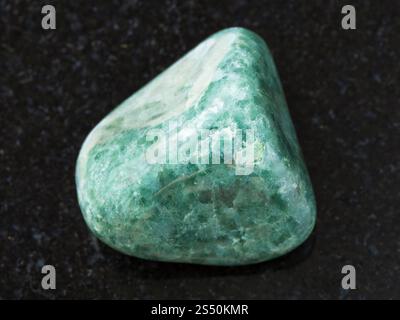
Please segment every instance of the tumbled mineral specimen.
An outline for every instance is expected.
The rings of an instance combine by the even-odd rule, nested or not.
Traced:
[[[76,179],[79,202],[86,223],[96,236],[110,246],[124,253],[147,259],[217,265],[239,265],[259,262],[283,255],[301,244],[309,235],[315,223],[316,211],[313,191],[287,107],[277,72],[269,50],[262,39],[250,31],[240,28],[230,28],[212,35],[124,102],[102,120],[91,132],[84,142],[77,162]]]

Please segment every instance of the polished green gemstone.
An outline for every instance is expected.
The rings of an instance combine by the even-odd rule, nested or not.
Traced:
[[[217,265],[237,265],[255,263],[281,256],[298,246],[308,237],[314,226],[316,215],[314,195],[274,63],[266,44],[259,36],[243,28],[230,28],[212,35],[124,102],[102,120],[92,131],[84,142],[77,162],[76,179],[79,202],[86,223],[96,236],[110,246],[127,254],[147,259]]]

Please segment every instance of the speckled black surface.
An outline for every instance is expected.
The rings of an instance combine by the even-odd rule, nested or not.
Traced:
[[[208,3],[197,1],[45,1],[57,8],[57,31],[41,30],[41,1],[0,0],[0,164],[0,211],[0,298],[200,298],[289,299],[307,298],[340,299],[400,298],[400,112],[399,99],[400,13],[398,1],[347,1],[357,7],[357,30],[345,31],[340,28],[341,8],[345,1],[213,1]],[[122,255],[96,241],[87,231],[77,203],[74,180],[74,166],[79,149],[86,135],[110,110],[207,36],[229,26],[243,26],[255,31],[265,39],[273,52],[286,94],[289,106],[315,189],[318,207],[317,227],[312,237],[301,247],[288,256],[271,262],[239,268],[224,268],[151,262]],[[40,286],[42,264],[53,264],[57,270],[57,290],[44,292]],[[357,268],[357,291],[341,290],[341,267],[350,263]]]

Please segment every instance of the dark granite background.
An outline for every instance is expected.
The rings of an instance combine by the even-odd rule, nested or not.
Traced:
[[[303,298],[344,299],[400,298],[400,142],[400,91],[399,80],[400,18],[399,1],[277,1],[63,1],[40,1],[0,0],[0,179],[0,298],[193,298],[296,299]],[[318,207],[318,223],[314,234],[304,245],[287,256],[274,261],[251,266],[230,268],[149,262],[119,254],[94,239],[86,228],[77,203],[74,180],[74,166],[80,146],[88,133],[110,110],[210,34],[229,26],[244,26],[260,34],[269,45],[274,55],[315,190]],[[357,30],[347,31],[341,29],[341,6],[352,3],[357,8]],[[357,289],[349,292],[341,289],[341,267],[350,263],[357,268]],[[57,270],[57,289],[52,291],[41,290],[41,266],[51,263]],[[57,30],[41,30],[42,4],[54,4],[57,11]]]

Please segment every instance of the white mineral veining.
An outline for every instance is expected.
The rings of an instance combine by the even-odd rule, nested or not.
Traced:
[[[106,142],[116,131],[105,129],[118,120],[118,131],[155,126],[181,114],[188,109],[196,105],[215,76],[219,64],[229,51],[232,44],[239,35],[229,32],[216,35],[197,46],[186,55],[125,101],[99,123],[91,132],[86,139],[82,147],[78,160],[79,176],[84,176],[89,153],[96,144]]]

